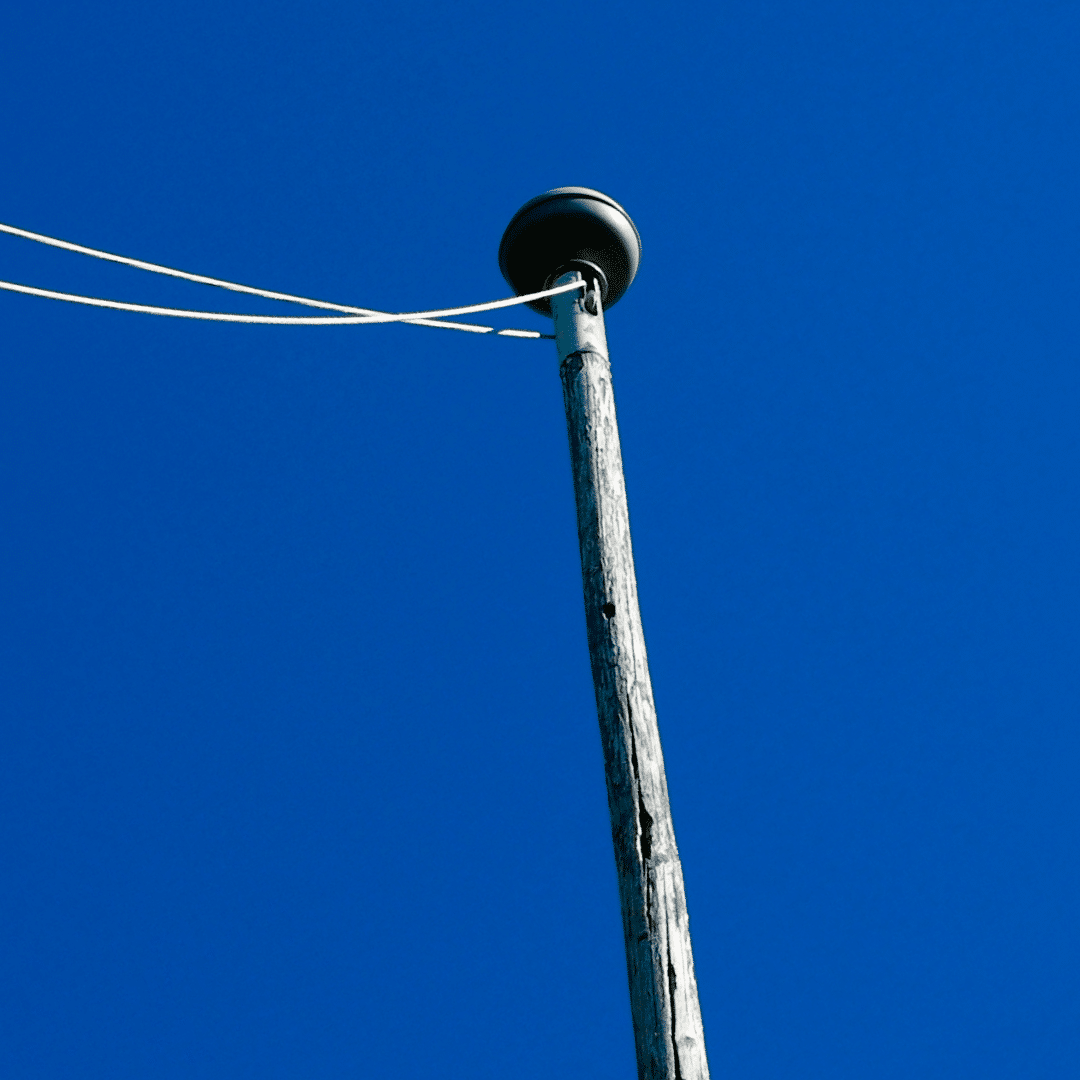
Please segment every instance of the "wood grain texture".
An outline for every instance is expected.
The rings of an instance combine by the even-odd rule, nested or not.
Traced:
[[[602,310],[590,315],[579,292],[552,298],[574,480],[588,638],[601,735],[623,921],[639,1080],[706,1080],[709,1076],[690,940],[682,872],[671,819],[666,779],[639,609],[620,445]]]

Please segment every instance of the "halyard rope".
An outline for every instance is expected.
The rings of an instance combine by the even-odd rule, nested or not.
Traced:
[[[349,317],[282,317],[197,311],[139,305],[47,290],[0,280],[0,289],[30,295],[116,310],[202,320],[279,325],[360,325],[368,323],[404,322],[479,333],[496,333],[502,336],[536,338],[549,336],[536,331],[518,330],[495,331],[493,327],[441,321],[441,317],[482,312],[530,302],[585,286],[583,282],[576,282],[528,295],[480,304],[434,311],[399,313],[388,313],[337,304],[248,286],[187,272],[86,247],[0,223],[0,232],[132,267],[264,298],[295,303],[344,313]]]
[[[580,280],[535,293],[480,304],[432,311],[400,313],[382,313],[364,316],[282,317],[200,311],[133,304],[47,290],[0,280],[0,289],[51,299],[132,312],[202,320],[271,325],[355,325],[429,321],[444,316],[475,313],[508,307],[586,287],[587,282]],[[542,336],[538,332],[516,330],[499,332],[513,336]],[[467,327],[478,332],[493,332],[493,327]]]

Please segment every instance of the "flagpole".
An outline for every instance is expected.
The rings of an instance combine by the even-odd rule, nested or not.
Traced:
[[[525,205],[508,228],[499,257],[505,274],[520,295],[526,291],[522,267],[532,262],[534,275],[545,272],[548,285],[584,279],[589,290],[566,292],[550,298],[566,414],[577,514],[587,633],[602,744],[623,924],[639,1080],[708,1080],[709,1076],[693,961],[682,871],[676,844],[638,600],[615,402],[604,322],[604,302],[615,303],[632,280],[641,248],[635,227],[622,208],[599,192],[577,188],[559,189]]]

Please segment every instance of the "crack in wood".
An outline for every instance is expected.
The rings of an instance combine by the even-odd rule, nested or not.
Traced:
[[[667,934],[666,949],[668,988],[671,1016],[671,1028],[670,1035],[675,1075],[673,1080],[683,1080],[677,1038],[676,1022],[677,1018],[676,995],[677,982],[675,969],[671,956],[670,934]],[[670,928],[666,925],[666,930]]]

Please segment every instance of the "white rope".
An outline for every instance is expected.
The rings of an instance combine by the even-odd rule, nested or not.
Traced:
[[[346,306],[248,286],[183,271],[94,249],[0,223],[1,232],[69,251],[144,270],[247,294],[360,316],[382,316],[386,313],[364,308]],[[35,295],[133,311],[196,318],[219,318],[212,313],[194,313],[186,315],[178,309],[153,309],[85,298],[80,299],[67,294],[54,294],[44,290],[34,291],[28,287],[2,283],[0,287]],[[404,318],[392,316],[379,321],[402,321],[414,324],[479,333],[494,332],[492,327],[435,320],[421,317]],[[536,338],[548,336],[535,331],[502,330],[495,332],[501,336]],[[270,318],[252,317],[230,317],[220,321],[272,322]],[[340,322],[318,319],[306,321],[310,325],[322,323],[334,326]],[[481,305],[470,310],[490,310]],[[303,320],[292,320],[291,324],[305,324]]]
[[[270,299],[284,301],[357,315],[374,315],[383,313],[369,309],[345,306],[298,296],[260,289],[175,269],[102,251],[39,234],[0,223],[0,232],[6,233],[69,251],[156,273]],[[418,324],[488,333],[490,328],[481,328],[466,324],[438,323],[420,320]]]
[[[586,282],[579,280],[539,292],[480,304],[425,312],[381,313],[366,316],[298,317],[282,317],[197,311],[140,305],[51,291],[0,280],[0,289],[46,298],[124,311],[201,320],[274,325],[355,325],[429,320],[440,317],[483,312],[522,304],[585,287]],[[497,332],[505,336],[526,337],[543,337],[539,332],[514,330]],[[476,332],[486,333],[494,331],[492,327],[469,327]]]

